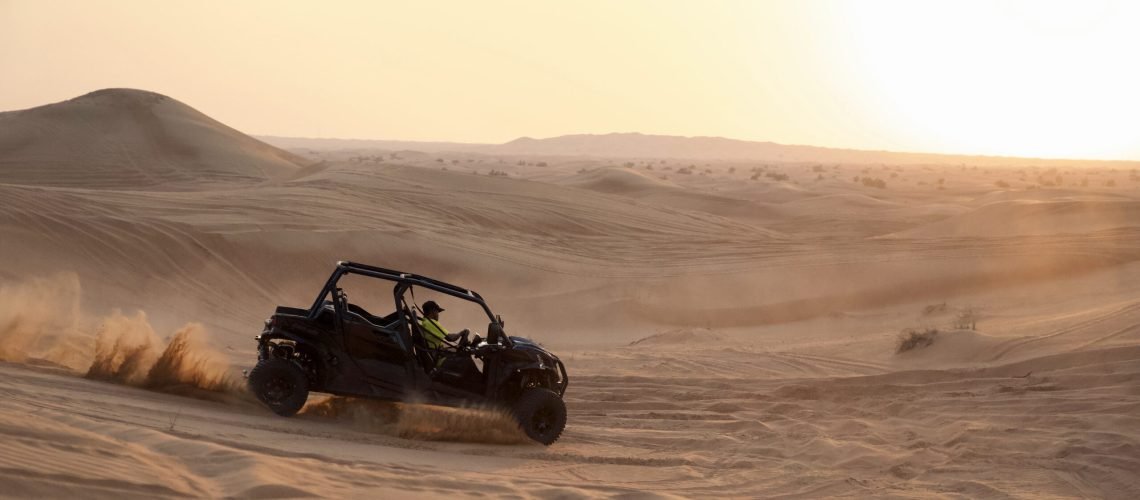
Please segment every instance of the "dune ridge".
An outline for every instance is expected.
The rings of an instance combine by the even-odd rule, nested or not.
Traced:
[[[24,110],[0,113],[0,182],[8,183],[80,187],[189,189],[199,185],[230,181],[262,181],[284,176],[307,164],[302,158],[264,143],[224,125],[172,98],[151,92],[131,89],[104,89],[62,102]]]

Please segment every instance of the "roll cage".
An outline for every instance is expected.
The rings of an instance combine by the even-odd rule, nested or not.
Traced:
[[[314,301],[307,314],[308,320],[315,320],[322,311],[327,297],[338,289],[337,285],[340,279],[347,274],[353,274],[395,282],[394,294],[397,312],[401,311],[406,305],[403,295],[414,286],[418,286],[474,303],[480,306],[491,322],[491,328],[498,328],[501,334],[503,323],[502,318],[494,314],[481,296],[476,292],[445,282],[419,275],[347,261],[338,261],[335,269]],[[505,345],[509,346],[513,343],[506,334],[497,335]],[[414,318],[417,312],[409,311]]]

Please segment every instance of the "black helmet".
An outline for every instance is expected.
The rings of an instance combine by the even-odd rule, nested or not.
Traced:
[[[445,310],[434,301],[429,300],[423,304],[422,310],[425,315],[434,312],[442,312]]]

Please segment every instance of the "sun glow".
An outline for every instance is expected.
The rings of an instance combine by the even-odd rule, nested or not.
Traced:
[[[639,131],[652,134],[700,135],[857,149],[1075,158],[1139,159],[1140,73],[1140,1],[956,0],[816,0],[695,2],[687,0],[532,2],[526,0],[322,3],[308,0],[227,2],[222,12],[212,3],[133,0],[72,1],[62,10],[54,2],[0,1],[0,110],[17,109],[73,97],[104,87],[144,88],[176,97],[241,130],[268,135],[500,142],[528,136]]]
[[[1044,157],[1127,158],[1140,154],[1140,134],[1135,124],[1140,112],[1140,64],[1135,64],[1140,35],[1134,22],[1140,18],[1140,4],[1133,2],[1062,2],[1050,1],[958,2],[937,5],[931,2],[883,1],[846,3],[837,26],[849,36],[851,55],[862,74],[857,77],[868,96],[863,103],[877,103],[899,139],[899,147],[912,144],[923,150]]]

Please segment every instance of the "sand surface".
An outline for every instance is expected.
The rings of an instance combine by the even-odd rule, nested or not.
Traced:
[[[495,150],[278,149],[249,138],[168,97],[114,90],[35,109],[0,114],[0,483],[6,495],[26,497],[338,497],[363,496],[678,497],[1135,498],[1140,496],[1140,178],[1131,164],[1043,165],[1031,161],[869,164],[862,159],[783,162],[553,154],[515,147]],[[314,398],[301,416],[280,419],[249,400],[239,372],[255,362],[253,337],[276,304],[305,307],[341,258],[415,272],[475,288],[507,322],[507,332],[536,339],[560,355],[570,372],[569,423],[561,440],[547,448],[523,442],[502,415],[480,409],[454,409]],[[391,310],[390,290],[360,282],[349,298],[382,315]],[[478,311],[448,299],[447,326],[486,330]],[[897,353],[902,332],[929,332],[926,344]]]

